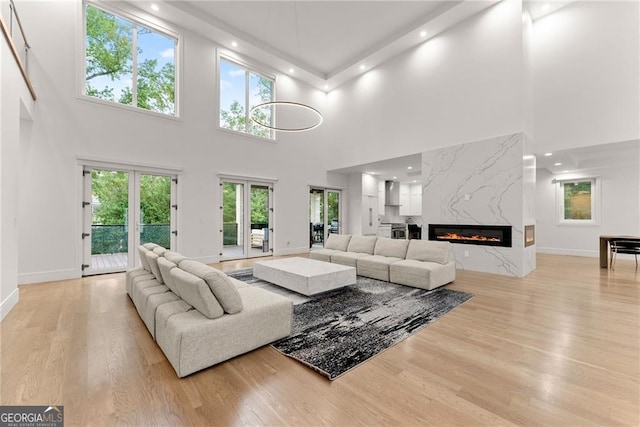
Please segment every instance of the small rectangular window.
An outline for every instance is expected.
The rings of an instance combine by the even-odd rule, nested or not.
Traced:
[[[268,128],[255,123],[250,119],[251,108],[261,103],[273,101],[274,87],[274,80],[252,71],[236,63],[220,57],[219,66],[219,82],[220,110],[219,123],[221,128],[227,129],[269,139],[274,139],[274,132]],[[273,126],[273,108],[262,108],[256,110],[252,113],[255,120],[269,126]]]
[[[177,38],[167,35],[136,22],[90,4],[85,4],[85,95],[108,101],[169,115],[176,116],[176,54]]]
[[[596,205],[596,181],[593,177],[586,179],[567,180],[559,182],[559,213],[561,223],[570,224],[596,224],[597,216]]]

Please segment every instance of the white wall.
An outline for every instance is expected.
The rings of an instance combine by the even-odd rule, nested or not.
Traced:
[[[18,302],[19,296],[17,285],[19,236],[18,231],[19,224],[18,207],[19,192],[18,181],[20,162],[20,147],[24,132],[30,126],[21,119],[27,119],[31,109],[32,100],[18,67],[3,36],[0,42],[0,320],[4,318],[14,305]]]
[[[534,107],[535,123],[534,134],[538,153],[562,149],[638,139],[640,135],[640,67],[638,57],[640,49],[640,3],[633,1],[578,1],[534,22],[532,45],[534,80]]]
[[[599,236],[609,234],[640,235],[640,142],[636,141],[626,144],[635,144],[635,150],[624,164],[606,165],[579,170],[570,174],[554,175],[546,169],[538,169],[536,189],[537,220],[536,239],[539,252],[546,253],[596,257],[599,253]],[[598,176],[600,188],[598,192],[600,199],[598,204],[599,208],[600,224],[592,226],[560,225],[556,193],[558,185],[553,179],[572,178],[586,178]]]
[[[80,2],[54,1],[50,2],[21,2],[20,14],[33,47],[30,62],[34,83],[40,95],[34,110],[34,124],[30,139],[21,144],[23,162],[19,177],[21,193],[18,201],[20,222],[30,225],[21,229],[19,251],[20,281],[24,283],[78,276],[81,250],[79,193],[80,179],[77,167],[77,156],[178,168],[183,170],[179,186],[181,205],[179,212],[179,250],[186,255],[208,261],[217,261],[220,250],[219,172],[276,179],[274,206],[275,211],[274,236],[276,254],[308,251],[308,184],[346,188],[346,182],[332,182],[327,176],[329,152],[318,148],[326,142],[328,129],[325,125],[311,132],[296,134],[279,134],[276,144],[217,130],[215,45],[212,41],[183,30],[184,39],[182,79],[182,117],[178,121],[104,105],[78,98],[79,48],[82,30]],[[278,76],[278,98],[307,102],[324,111],[326,95],[285,76]]]
[[[505,0],[411,50],[372,70],[329,94],[327,122],[331,128],[331,147],[336,159],[336,168],[413,154],[433,148],[523,131],[523,110],[522,9],[518,0]]]

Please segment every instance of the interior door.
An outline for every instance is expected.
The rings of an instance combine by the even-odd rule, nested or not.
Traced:
[[[116,168],[103,168],[84,166],[83,171],[83,229],[82,234],[83,252],[82,275],[100,274],[124,271],[139,264],[137,246],[151,241],[168,249],[176,249],[177,235],[177,209],[176,194],[177,176],[157,174]]]

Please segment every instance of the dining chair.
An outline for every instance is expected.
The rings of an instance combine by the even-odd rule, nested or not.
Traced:
[[[638,267],[638,256],[640,253],[640,240],[612,240],[610,244],[611,244],[611,269],[614,270],[615,268],[615,263],[616,255],[620,253],[625,254],[632,254],[635,256],[636,266],[636,270]]]

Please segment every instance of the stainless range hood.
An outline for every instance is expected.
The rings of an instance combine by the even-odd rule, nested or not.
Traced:
[[[394,181],[385,181],[385,206],[400,206],[399,183]]]

